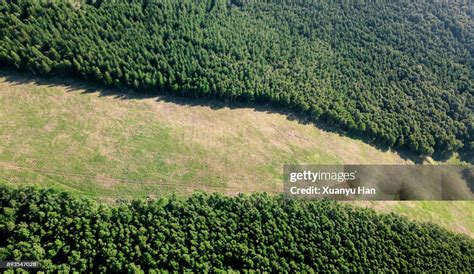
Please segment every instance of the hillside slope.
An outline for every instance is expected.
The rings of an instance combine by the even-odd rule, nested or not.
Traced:
[[[99,89],[92,91],[93,87],[77,88],[73,86],[37,84],[22,76],[1,77],[0,87],[1,127],[0,163],[14,174],[23,174],[15,181],[60,182],[64,188],[94,195],[104,196],[143,195],[176,191],[185,193],[198,188],[214,188],[229,193],[260,191],[279,192],[281,185],[282,167],[286,163],[336,164],[407,163],[394,152],[382,152],[362,142],[321,130],[312,125],[289,120],[285,115],[268,111],[260,111],[247,107],[230,108],[218,103],[212,107],[201,105],[189,105],[190,100],[166,101],[166,97],[136,97]],[[26,167],[40,171],[52,171],[44,178],[22,168]]]
[[[194,100],[180,100],[164,97],[141,97],[136,94],[127,95],[69,81],[37,79],[10,73],[2,73],[0,79],[0,182],[15,186],[34,185],[59,189],[81,196],[89,196],[105,201],[113,201],[118,198],[129,198],[159,197],[173,192],[188,194],[196,190],[215,191],[230,194],[259,191],[278,193],[281,189],[282,167],[285,163],[334,164],[411,164],[392,151],[381,151],[362,142],[322,130],[311,124],[302,124],[296,120],[289,120],[288,115],[274,112],[271,108],[257,109],[242,104],[232,108],[219,103],[206,101],[201,105]],[[474,235],[474,204],[470,202],[422,202],[378,203],[358,203],[385,212],[396,212],[419,221],[433,221],[452,230]]]
[[[95,5],[79,4],[85,1],[38,1],[18,0],[0,2],[0,65],[41,74],[67,75],[118,87],[134,88],[145,93],[170,93],[181,96],[251,101],[267,103],[301,112],[311,119],[325,121],[348,134],[360,136],[384,146],[408,149],[420,155],[445,156],[457,151],[473,155],[474,147],[474,68],[474,22],[469,2],[411,1],[403,2],[315,1],[311,0],[295,1],[200,0],[170,1],[149,0],[117,1],[89,1]]]

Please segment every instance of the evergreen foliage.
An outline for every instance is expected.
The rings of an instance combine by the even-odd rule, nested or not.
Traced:
[[[302,112],[312,119],[325,121],[351,134],[363,136],[384,146],[408,149],[420,155],[449,154],[463,147],[469,150],[474,140],[474,27],[472,9],[467,1],[439,3],[445,1],[389,1],[245,0],[142,0],[46,1],[12,0],[0,2],[0,65],[41,74],[79,77],[104,84],[137,89],[143,92],[168,92],[181,96],[265,102]]]
[[[229,197],[218,194],[195,194],[187,198],[169,197],[147,202],[141,201],[123,202],[115,206],[100,204],[49,189],[43,190],[32,188],[15,189],[0,185],[0,260],[36,260],[42,263],[44,271],[113,272],[136,272],[140,270],[151,272],[155,270],[200,272],[224,270],[256,270],[266,272],[366,272],[370,270],[385,272],[395,271],[408,272],[470,272],[473,268],[474,241],[470,238],[449,232],[434,225],[413,223],[395,215],[379,215],[368,209],[356,208],[329,201],[297,201],[263,194],[243,195]]]

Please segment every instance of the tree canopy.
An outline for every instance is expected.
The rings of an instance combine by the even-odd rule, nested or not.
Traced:
[[[154,270],[208,272],[236,270],[255,270],[265,272],[366,272],[370,270],[384,272],[398,271],[403,272],[470,272],[473,267],[474,241],[466,236],[452,233],[431,224],[419,224],[395,215],[380,215],[369,209],[355,208],[332,201],[312,201],[290,200],[282,196],[271,196],[263,194],[243,195],[229,197],[218,194],[194,194],[187,198],[171,196],[152,201],[123,201],[117,205],[105,205],[50,189],[0,187],[0,260],[28,260],[39,261],[46,272],[63,271],[119,273],[141,271],[153,272]]]
[[[474,143],[474,31],[473,14],[468,2],[439,3],[435,1],[388,1],[246,0],[203,0],[163,1],[155,0],[39,1],[14,0],[0,2],[0,65],[40,74],[78,77],[103,84],[136,89],[142,92],[157,93],[167,92],[181,96],[264,102],[305,113],[310,118],[327,122],[349,133],[362,136],[384,146],[408,149],[420,155],[430,155],[436,152],[449,154],[462,148],[471,150]]]

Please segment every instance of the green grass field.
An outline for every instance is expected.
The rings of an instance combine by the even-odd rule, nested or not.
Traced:
[[[273,193],[281,192],[282,185],[282,167],[286,163],[337,164],[407,164],[411,162],[390,151],[381,151],[365,143],[319,129],[312,125],[290,120],[285,115],[266,111],[260,111],[247,107],[240,108],[216,107],[187,104],[184,99],[178,104],[158,98],[125,98],[106,91],[86,91],[72,82],[67,85],[37,83],[16,74],[3,74],[0,79],[0,182],[13,185],[35,185],[56,188],[106,201],[112,201],[118,198],[150,198],[172,193],[187,194],[197,190],[217,191],[232,195],[239,192],[267,191]],[[474,225],[472,221],[473,204],[469,202],[450,203],[412,202],[411,204],[393,203],[368,203],[364,204],[385,212],[392,211],[423,221],[436,221],[449,228],[474,236]]]

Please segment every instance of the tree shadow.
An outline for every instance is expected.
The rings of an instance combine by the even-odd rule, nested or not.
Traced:
[[[122,100],[128,100],[153,99],[182,106],[195,107],[207,107],[213,110],[227,108],[232,109],[245,108],[249,108],[259,112],[284,115],[288,120],[297,122],[306,125],[310,124],[325,131],[338,134],[340,136],[346,136],[363,142],[374,147],[382,152],[392,151],[396,152],[402,159],[411,161],[417,164],[421,164],[426,160],[422,157],[404,149],[394,149],[381,144],[366,136],[342,130],[336,126],[326,121],[310,119],[308,116],[286,108],[264,103],[245,101],[231,101],[212,98],[191,98],[174,94],[166,91],[159,92],[140,92],[129,88],[104,86],[85,79],[78,80],[71,77],[45,76],[40,76],[27,72],[18,72],[10,70],[1,70],[0,75],[13,85],[29,84],[33,83],[47,87],[62,86],[69,92],[76,92],[80,89],[84,93],[97,93],[101,97],[110,97]]]
[[[460,160],[471,164],[474,164],[474,151],[473,151],[469,149],[464,149],[459,152],[459,156]]]

